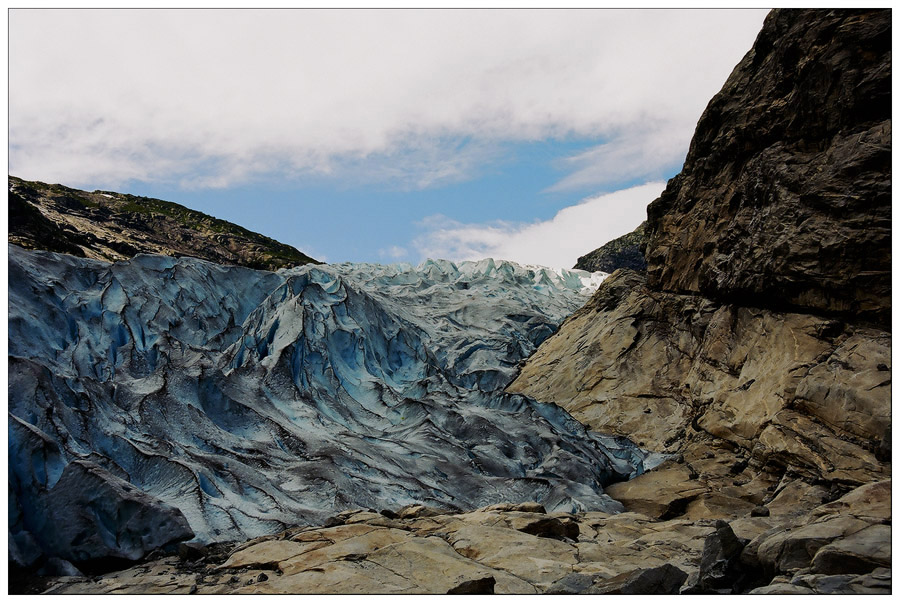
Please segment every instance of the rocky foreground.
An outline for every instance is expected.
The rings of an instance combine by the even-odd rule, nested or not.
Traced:
[[[752,593],[889,594],[891,581],[890,542],[890,482],[878,482],[857,489],[837,500],[803,512],[803,507],[821,493],[795,486],[784,487],[767,507],[768,515],[750,512],[728,523],[698,514],[660,521],[640,513],[548,513],[538,504],[495,505],[464,514],[446,514],[430,507],[414,506],[393,512],[349,511],[332,518],[327,527],[300,527],[233,546],[181,546],[178,552],[119,572],[92,578],[61,578],[45,592],[59,594],[188,594],[385,593],[610,594],[732,592],[736,584]],[[791,529],[800,522],[804,529]]]

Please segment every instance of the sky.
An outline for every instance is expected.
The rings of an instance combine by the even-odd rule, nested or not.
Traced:
[[[634,229],[646,216],[646,207],[681,168],[698,117],[757,37],[766,10],[55,10],[13,9],[9,11],[9,174],[89,190],[112,190],[173,201],[271,236],[323,261],[418,262],[429,256],[460,260],[488,257],[565,268],[593,249]]]

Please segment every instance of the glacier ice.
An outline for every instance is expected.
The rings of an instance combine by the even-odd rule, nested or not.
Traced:
[[[603,494],[602,485],[632,477],[660,459],[624,439],[591,433],[559,407],[502,392],[519,365],[598,286],[598,274],[524,266],[489,259],[478,262],[425,261],[420,265],[334,264],[267,272],[185,258],[143,255],[113,264],[9,246],[9,557],[24,567],[55,556],[81,563],[110,558],[132,559],[173,540],[223,541],[250,538],[301,523],[314,523],[347,508],[392,508],[417,502],[461,510],[504,501],[539,501],[551,510],[620,510],[619,504]],[[65,521],[66,530],[50,530],[53,521]]]

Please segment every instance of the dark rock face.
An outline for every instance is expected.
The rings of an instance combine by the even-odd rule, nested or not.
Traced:
[[[588,594],[644,594],[651,595],[678,594],[681,586],[688,577],[684,571],[670,564],[665,564],[658,567],[631,571],[600,582],[583,593]]]
[[[642,249],[646,241],[646,220],[633,231],[609,242],[597,249],[579,258],[574,268],[593,272],[597,271],[611,273],[620,268],[625,268],[637,271],[645,271],[647,266]]]
[[[51,185],[9,177],[9,242],[27,249],[43,250],[108,261],[129,259],[140,253],[195,257],[219,263],[273,270],[317,262],[292,247],[236,225],[167,201],[101,191],[87,192],[59,185]]]
[[[33,472],[29,475],[16,466],[11,469],[10,488],[10,514],[21,518],[10,526],[10,559],[22,568],[36,563],[35,543],[49,558],[44,571],[50,571],[60,564],[58,558],[71,561],[79,568],[86,571],[128,564],[141,558],[149,552],[173,542],[191,539],[194,535],[181,511],[141,491],[92,462],[77,459],[63,467],[57,454],[50,451],[51,446],[48,442],[39,454],[32,455]],[[34,430],[16,421],[10,424],[11,438],[18,446],[23,438],[37,438]],[[27,525],[28,531],[15,529]]]
[[[708,591],[714,591],[720,589],[728,589],[730,593],[731,587],[743,576],[738,566],[740,556],[745,544],[739,540],[727,522],[719,521],[716,525],[716,532],[707,537],[702,554],[700,564],[700,576],[699,583],[702,588]]]
[[[492,576],[484,578],[465,581],[447,591],[447,594],[494,594],[494,588],[497,580]]]
[[[649,285],[657,289],[701,294],[713,299],[776,309],[799,308],[889,324],[891,303],[891,11],[775,10],[769,16],[753,48],[737,66],[720,92],[712,99],[699,122],[682,172],[670,181],[663,195],[649,206],[647,254]]]

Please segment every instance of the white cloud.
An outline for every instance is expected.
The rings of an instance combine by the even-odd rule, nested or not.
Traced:
[[[173,182],[196,187],[224,186],[272,175],[282,178],[362,178],[418,189],[468,177],[506,142],[573,136],[610,139],[608,144],[571,160],[572,175],[558,185],[567,189],[655,173],[658,164],[677,162],[685,153],[694,122],[757,34],[765,11],[462,10],[218,10],[13,10],[9,14],[9,114],[10,172],[27,178],[111,186],[129,179]],[[635,149],[634,132],[644,141]]]
[[[562,191],[604,188],[610,188],[640,179],[647,180],[663,177],[667,174],[679,171],[686,151],[685,141],[689,141],[693,132],[693,127],[688,128],[685,124],[670,123],[657,128],[644,128],[624,133],[606,143],[557,161],[560,167],[570,173],[546,191]]]
[[[528,224],[501,222],[474,224],[464,224],[440,215],[427,217],[420,226],[426,231],[414,240],[413,245],[423,258],[444,258],[456,261],[481,259],[487,257],[510,260],[525,264],[536,264],[559,268],[572,268],[579,257],[615,238],[630,232],[646,219],[646,206],[664,190],[665,182],[653,182],[587,199],[576,205],[562,209],[550,220]]]
[[[378,253],[381,258],[390,261],[399,261],[407,258],[408,252],[405,248],[395,245],[387,248],[379,249]]]

